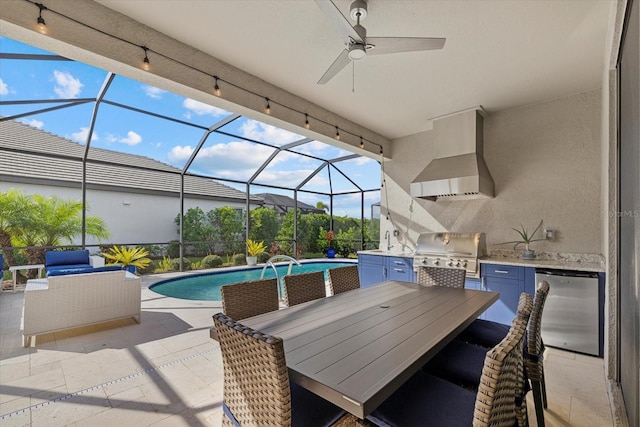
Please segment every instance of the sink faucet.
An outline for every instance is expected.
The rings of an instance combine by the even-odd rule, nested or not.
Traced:
[[[385,250],[389,251],[394,246],[390,244],[390,232],[388,229],[385,233],[385,239],[387,242],[387,249]]]

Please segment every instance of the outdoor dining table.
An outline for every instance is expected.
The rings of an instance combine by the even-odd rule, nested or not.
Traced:
[[[427,287],[413,283],[397,281],[387,281],[379,284],[350,291],[242,320],[243,325],[283,339],[286,360],[290,379],[362,419],[368,415],[479,315],[498,299],[499,293],[437,286]],[[211,333],[212,339],[216,337],[214,328]]]

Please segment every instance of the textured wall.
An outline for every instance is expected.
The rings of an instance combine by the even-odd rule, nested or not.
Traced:
[[[461,201],[438,201],[412,200],[409,195],[409,184],[433,157],[431,131],[405,137],[394,141],[392,160],[385,162],[386,190],[382,195],[383,219],[388,205],[392,224],[383,221],[382,232],[392,228],[400,230],[399,245],[414,246],[418,233],[426,231],[486,232],[488,246],[500,249],[512,249],[510,245],[494,246],[498,243],[515,240],[518,236],[510,227],[518,227],[520,223],[531,229],[544,219],[544,227],[557,230],[557,238],[554,242],[544,241],[533,243],[532,248],[538,251],[555,252],[602,253],[602,215],[606,215],[601,196],[601,91],[596,90],[539,104],[506,110],[492,114],[484,120],[484,157],[495,181],[496,197],[492,199]]]

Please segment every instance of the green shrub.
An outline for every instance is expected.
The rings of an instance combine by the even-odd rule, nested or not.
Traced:
[[[232,256],[233,264],[233,265],[237,266],[242,265],[246,265],[246,258],[244,254],[236,254]]]
[[[170,264],[171,262],[171,270],[178,271],[180,270],[180,259],[178,258],[174,258],[176,259],[171,259]],[[190,269],[190,262],[187,258],[183,258],[183,270],[186,271]]]
[[[221,266],[223,262],[221,257],[217,255],[207,255],[202,259],[200,263],[202,268],[215,268]]]
[[[264,253],[257,255],[257,262],[260,263],[266,263],[270,257],[270,254],[265,252],[266,253]]]
[[[158,261],[157,266],[154,271],[154,272],[158,273],[162,273],[170,271],[172,268],[172,261],[169,257],[165,256],[164,255],[163,259]]]

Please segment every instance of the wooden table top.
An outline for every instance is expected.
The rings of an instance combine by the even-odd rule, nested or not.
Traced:
[[[389,396],[441,349],[499,298],[499,293],[441,287],[424,287],[410,282],[388,281],[380,284],[312,301],[285,309],[245,319],[240,323],[264,333],[283,338],[287,364],[292,380],[359,417],[364,418]]]

